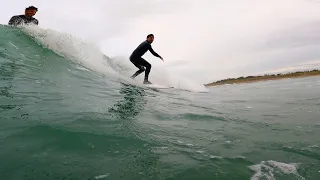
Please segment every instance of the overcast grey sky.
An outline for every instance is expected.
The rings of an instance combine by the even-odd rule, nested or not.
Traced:
[[[282,70],[300,64],[307,64],[311,62],[319,62],[320,50],[320,0],[266,0],[262,1],[252,0],[138,0],[93,0],[89,1],[79,0],[57,1],[35,0],[26,1],[18,0],[10,0],[0,12],[0,24],[6,24],[12,15],[24,13],[24,8],[30,5],[38,7],[39,11],[35,17],[40,21],[40,27],[70,32],[77,36],[98,44],[107,56],[128,56],[131,52],[145,37],[149,33],[155,33],[154,50],[164,57],[165,64],[149,54],[145,56],[152,64],[154,68],[164,68],[172,73],[204,83],[224,78],[263,73],[281,69]]]

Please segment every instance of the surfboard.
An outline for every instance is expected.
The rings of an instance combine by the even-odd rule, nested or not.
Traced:
[[[158,84],[145,84],[143,85],[150,88],[159,89],[170,89],[175,87],[169,86],[165,86]]]

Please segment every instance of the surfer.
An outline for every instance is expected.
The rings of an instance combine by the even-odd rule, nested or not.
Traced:
[[[38,20],[35,18],[32,17],[37,13],[38,9],[37,8],[33,6],[30,6],[25,9],[25,14],[23,15],[18,15],[11,17],[8,24],[11,25],[15,26],[19,25],[30,24],[38,25]]]
[[[160,58],[163,62],[163,58],[152,49],[151,44],[154,40],[154,36],[153,34],[149,34],[148,36],[147,34],[147,39],[138,46],[133,52],[130,57],[130,60],[139,70],[134,73],[131,77],[132,78],[134,78],[140,74],[145,71],[144,84],[151,84],[148,79],[149,74],[151,69],[151,64],[141,57],[149,50],[154,56],[155,56]]]

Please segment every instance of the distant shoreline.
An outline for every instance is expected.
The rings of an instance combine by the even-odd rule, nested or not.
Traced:
[[[314,76],[320,76],[320,70],[316,69],[315,70],[305,71],[301,71],[286,73],[271,74],[267,74],[260,76],[251,76],[235,78],[232,78],[221,80],[207,84],[204,85],[206,86],[215,86],[229,84],[251,83],[262,81],[274,80],[278,80],[288,78],[300,78]]]

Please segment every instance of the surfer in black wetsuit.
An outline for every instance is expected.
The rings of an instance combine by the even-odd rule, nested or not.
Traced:
[[[33,6],[30,6],[25,9],[25,14],[23,15],[18,15],[11,17],[8,24],[14,26],[20,25],[31,24],[38,25],[38,20],[35,18],[32,17],[37,13],[38,9],[37,8]]]
[[[151,84],[148,79],[151,67],[151,64],[141,57],[149,50],[154,56],[155,56],[160,58],[163,62],[163,58],[152,49],[151,44],[152,43],[154,39],[154,35],[153,34],[149,34],[147,37],[146,41],[142,42],[133,52],[130,57],[130,60],[139,70],[132,75],[131,78],[135,78],[137,76],[141,73],[145,71],[144,85],[145,84]]]

